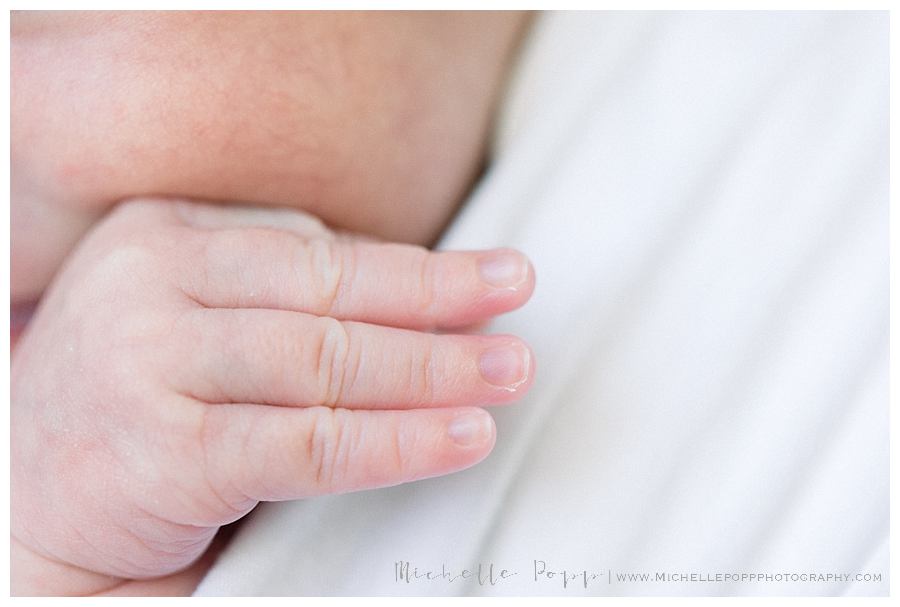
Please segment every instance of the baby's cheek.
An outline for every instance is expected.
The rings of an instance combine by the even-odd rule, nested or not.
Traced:
[[[17,200],[45,200],[72,207],[104,208],[122,198],[144,195],[167,195],[298,206],[334,225],[399,241],[430,242],[470,182],[478,164],[492,98],[517,19],[370,13],[222,14],[192,13],[140,13],[112,18],[105,14],[46,20],[31,28],[12,28],[12,189]],[[487,27],[494,28],[490,36],[472,35]],[[480,59],[468,61],[463,51]]]
[[[341,114],[341,96],[323,104],[320,78],[300,63],[307,55],[299,43],[288,49],[248,43],[252,18],[221,23],[210,17],[185,18],[164,15],[94,22],[88,18],[66,27],[81,28],[63,35],[54,31],[13,39],[13,184],[23,195],[38,190],[42,196],[70,206],[106,206],[121,198],[142,194],[165,194],[287,203],[301,189],[311,198],[320,198],[319,189],[340,161],[334,116]],[[230,31],[234,43],[224,48],[217,26]]]

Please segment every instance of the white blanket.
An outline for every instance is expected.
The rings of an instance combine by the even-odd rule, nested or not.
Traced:
[[[493,164],[443,241],[442,248],[517,247],[531,256],[539,282],[531,303],[495,323],[491,330],[519,334],[534,346],[538,378],[530,394],[517,405],[493,410],[498,428],[497,448],[483,464],[453,475],[381,490],[260,506],[198,588],[199,595],[537,595],[887,594],[888,590],[888,16],[870,13],[553,13],[540,16],[520,58],[497,124]]]

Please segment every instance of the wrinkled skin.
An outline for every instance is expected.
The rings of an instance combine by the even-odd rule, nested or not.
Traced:
[[[527,346],[513,336],[467,335],[465,329],[525,303],[535,280],[528,261],[513,251],[434,253],[410,244],[389,244],[350,232],[406,243],[432,243],[469,187],[482,161],[490,113],[525,19],[517,14],[295,13],[13,13],[11,32],[11,296],[13,307],[38,305],[30,323],[15,327],[11,369],[12,591],[16,594],[189,594],[211,561],[208,548],[220,525],[239,519],[261,500],[281,500],[385,486],[460,470],[485,458],[495,440],[492,419],[478,405],[508,404],[529,389],[535,365]]]
[[[36,557],[80,570],[77,592],[105,590],[127,580],[164,576],[185,569],[201,555],[220,526],[240,518],[262,500],[282,500],[386,486],[452,472],[481,461],[495,441],[492,418],[477,405],[505,404],[517,398],[530,386],[534,367],[528,346],[513,336],[452,333],[452,329],[474,324],[525,303],[533,288],[534,274],[526,258],[511,250],[436,253],[417,246],[338,237],[306,213],[155,200],[134,200],[119,205],[81,243],[51,287],[16,352],[12,367],[12,531],[18,547]]]

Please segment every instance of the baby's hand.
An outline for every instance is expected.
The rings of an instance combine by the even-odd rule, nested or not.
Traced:
[[[429,332],[469,326],[524,304],[533,290],[534,274],[526,258],[512,251],[432,252],[411,245],[385,244],[333,233],[312,217],[296,211],[256,209],[142,199],[121,204],[87,237],[60,272],[15,351],[11,368],[13,593],[87,593],[105,591],[128,580],[153,578],[185,570],[206,550],[219,526],[239,519],[262,500],[282,500],[386,486],[448,473],[476,464],[490,452],[496,438],[493,420],[479,405],[504,404],[520,397],[532,380],[534,365],[528,346],[513,336],[459,335]]]

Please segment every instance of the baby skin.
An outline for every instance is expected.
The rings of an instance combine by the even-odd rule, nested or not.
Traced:
[[[384,487],[455,472],[487,457],[497,439],[495,425],[483,406],[508,404],[524,395],[534,379],[535,360],[528,346],[515,335],[480,335],[471,329],[528,301],[536,280],[526,256],[511,249],[435,252],[423,247],[449,218],[480,157],[489,104],[508,44],[495,50],[495,61],[470,65],[475,75],[489,68],[482,97],[469,95],[473,118],[448,147],[448,177],[421,188],[414,176],[437,174],[426,157],[430,172],[374,178],[369,165],[343,165],[340,179],[322,178],[327,158],[296,168],[277,186],[265,186],[259,200],[248,194],[246,178],[228,182],[234,171],[212,155],[200,159],[167,154],[172,145],[129,143],[127,120],[103,146],[129,145],[132,155],[112,156],[101,175],[71,151],[97,144],[67,130],[64,104],[52,111],[52,125],[32,117],[36,109],[54,103],[50,92],[37,103],[28,97],[55,68],[45,39],[61,40],[58,22],[13,15],[12,302],[37,301],[35,313],[13,346],[11,373],[11,587],[13,594],[190,594],[214,557],[210,547],[220,527],[241,519],[259,503]],[[351,32],[368,18],[324,15],[306,17],[303,30]],[[398,230],[385,201],[401,192],[422,194],[421,205],[401,209],[411,226]],[[420,138],[412,125],[399,136],[413,166],[420,156],[409,151]],[[477,22],[443,24],[471,43]],[[98,23],[66,15],[62,29],[85,27],[96,35]],[[273,177],[265,162],[282,162],[259,151],[257,179]],[[253,26],[253,36],[285,18],[221,17],[264,21]],[[377,31],[393,31],[380,22],[366,29],[371,44],[383,49]],[[360,210],[379,218],[364,236]],[[246,156],[270,141],[239,142]],[[429,24],[400,16],[408,33]],[[373,124],[403,120],[386,110]],[[138,19],[141,28],[160,26],[146,15]],[[329,152],[343,160],[346,150],[336,142]],[[130,26],[116,17],[115,39]],[[182,21],[176,35],[181,41],[192,24]],[[135,157],[153,162],[130,170]],[[518,25],[504,29],[511,41]],[[24,64],[41,69],[16,72]]]

